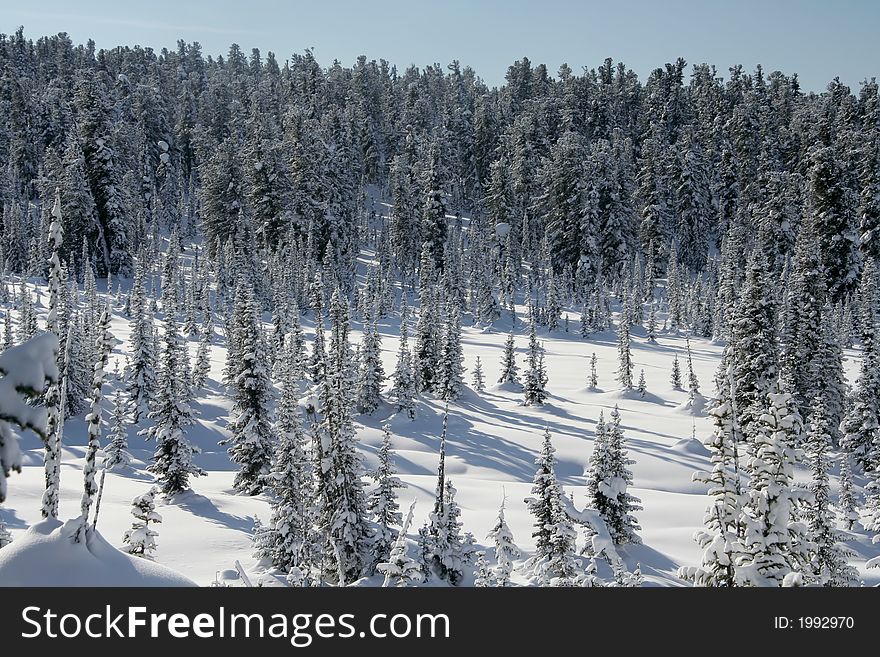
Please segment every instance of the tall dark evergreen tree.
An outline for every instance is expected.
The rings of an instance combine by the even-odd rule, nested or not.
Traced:
[[[408,346],[408,319],[405,299],[401,303],[400,334],[397,361],[392,377],[393,383],[391,394],[395,400],[398,412],[406,412],[411,420],[415,419],[415,405],[416,385],[412,354]]]
[[[258,310],[250,285],[242,284],[237,287],[236,302],[240,307],[240,323],[234,328],[238,355],[230,377],[234,400],[232,419],[228,427],[230,437],[220,444],[230,444],[228,450],[230,459],[239,466],[234,482],[234,488],[242,494],[253,495],[260,493],[265,485],[265,476],[269,471],[272,463],[273,419],[271,410],[272,388],[267,350]]]
[[[140,432],[156,443],[153,460],[148,469],[156,478],[157,483],[164,494],[170,497],[189,489],[190,476],[201,476],[207,473],[193,463],[193,455],[201,451],[189,442],[185,435],[185,428],[193,423],[193,414],[186,400],[188,396],[188,383],[181,374],[181,351],[184,347],[173,318],[167,318],[165,322],[164,345],[155,408],[148,416],[155,422],[153,426]]]
[[[458,308],[454,303],[447,303],[446,320],[443,335],[443,341],[439,364],[440,370],[438,374],[437,391],[439,396],[446,401],[455,401],[462,395],[464,386],[463,377],[463,355],[461,343],[461,326]]]
[[[545,389],[546,381],[546,374],[544,369],[543,352],[543,347],[537,340],[535,322],[533,318],[530,324],[528,359],[524,385],[525,405],[542,405],[546,400],[547,394]]]
[[[448,420],[448,408],[444,416],[440,444],[438,475],[434,507],[429,515],[426,531],[428,542],[428,564],[433,574],[455,586],[460,582],[463,576],[464,546],[461,531],[461,524],[458,519],[460,511],[454,497],[456,491],[451,482],[446,476],[445,461]]]
[[[769,283],[769,276],[763,254],[756,252],[751,257],[743,287],[731,321],[731,341],[728,347],[735,381],[735,406],[741,434],[746,440],[754,440],[757,430],[756,423],[763,412],[766,396],[777,376],[777,340],[776,325],[777,319],[776,302]]]
[[[405,486],[396,475],[396,470],[393,462],[394,456],[390,426],[387,424],[383,426],[383,437],[378,453],[378,466],[370,475],[376,485],[368,500],[368,510],[377,526],[371,549],[373,564],[385,563],[390,559],[392,549],[398,537],[398,532],[395,527],[401,525],[402,515],[399,510],[396,489],[404,488]]]
[[[381,360],[381,337],[374,319],[364,327],[364,331],[360,354],[360,370],[357,385],[357,407],[360,412],[370,414],[378,408],[381,401],[381,392],[384,381],[384,371]]]
[[[144,261],[140,257],[135,264],[135,275],[129,300],[130,314],[130,358],[126,374],[128,398],[132,414],[132,422],[137,425],[150,411],[150,404],[157,392],[156,363],[153,338],[153,319],[144,285]]]
[[[808,211],[812,214],[819,243],[826,286],[830,295],[835,298],[844,298],[855,290],[859,279],[859,268],[858,236],[856,228],[856,217],[852,190],[848,188],[847,173],[836,148],[832,146],[816,147],[811,153],[809,159],[808,190]]]
[[[863,351],[858,378],[849,399],[848,408],[840,426],[843,435],[842,444],[853,457],[856,463],[866,472],[880,468],[871,456],[875,451],[874,447],[880,440],[880,376],[880,347],[876,334],[880,319],[880,297],[877,290],[877,271],[874,261],[868,261],[863,272],[860,292],[862,313],[861,336]]]
[[[623,431],[620,425],[620,415],[617,406],[611,412],[611,423],[606,425],[602,412],[597,423],[593,450],[587,473],[587,487],[591,500],[591,506],[599,511],[606,523],[615,543],[620,544],[641,542],[636,533],[639,527],[633,513],[641,508],[639,500],[627,492],[628,485],[632,484],[632,474],[628,466],[634,462],[628,458],[624,443]]]
[[[307,453],[307,439],[302,425],[301,414],[298,404],[298,382],[289,378],[284,381],[274,428],[278,438],[273,455],[271,471],[263,477],[265,486],[273,492],[272,511],[266,532],[257,551],[257,556],[269,559],[272,564],[286,572],[296,569],[305,574],[310,573],[320,557],[314,546],[315,538],[314,533],[315,507],[312,464]]]
[[[532,495],[525,500],[534,519],[535,552],[526,564],[528,569],[535,574],[541,584],[569,586],[574,584],[578,565],[574,551],[575,533],[564,509],[562,501],[563,493],[555,472],[555,458],[549,429],[545,429],[541,452],[536,460],[537,469],[533,480]]]
[[[351,346],[348,341],[349,323],[349,310],[347,304],[337,288],[332,295],[330,307],[331,330],[324,377],[320,390],[322,414],[313,445],[313,455],[316,465],[320,514],[319,531],[326,537],[325,574],[342,586],[360,577],[369,560],[368,544],[371,533],[367,520],[366,498],[361,477],[363,469],[352,418],[354,399]]]
[[[844,535],[836,529],[836,520],[831,510],[829,474],[830,464],[829,451],[832,445],[831,426],[821,395],[814,398],[811,427],[806,446],[808,460],[812,473],[810,488],[813,497],[807,505],[805,514],[809,525],[811,541],[815,543],[815,554],[811,565],[819,584],[823,586],[851,586],[858,584],[858,571],[847,563],[848,557],[854,556],[853,552],[841,545]]]
[[[501,364],[501,375],[499,379],[499,383],[506,384],[506,383],[519,384],[519,380],[517,375],[518,369],[516,364],[514,334],[511,332],[506,339]]]

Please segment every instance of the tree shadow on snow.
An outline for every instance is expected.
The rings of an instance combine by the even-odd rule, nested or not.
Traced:
[[[14,509],[7,508],[0,506],[0,519],[6,524],[8,528],[15,529],[24,529],[28,527],[24,520],[18,517]]]
[[[222,526],[249,534],[253,532],[254,520],[253,516],[238,516],[221,511],[209,498],[190,490],[179,494],[167,500],[165,504],[176,506],[195,515],[212,521]]]
[[[623,560],[628,570],[633,571],[639,565],[643,575],[650,576],[654,575],[667,581],[674,576],[679,565],[666,555],[645,544],[618,546],[618,553]]]
[[[462,409],[452,405],[449,412],[447,434],[447,455],[460,460],[470,466],[499,470],[521,480],[530,480],[534,473],[534,461],[536,454],[498,435],[493,435],[477,430]],[[439,452],[439,440],[442,427],[443,412],[428,404],[420,404],[418,419],[410,426],[402,423],[394,425],[398,435],[404,436],[424,445],[427,452]]]

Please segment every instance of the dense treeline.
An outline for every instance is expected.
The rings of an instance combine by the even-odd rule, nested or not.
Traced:
[[[152,232],[178,226],[189,235],[201,231],[211,252],[234,235],[242,217],[252,226],[258,244],[273,252],[300,240],[313,259],[349,260],[363,238],[359,227],[371,185],[395,203],[388,236],[393,264],[401,272],[415,272],[424,241],[431,242],[435,264],[442,270],[447,229],[440,208],[509,225],[513,260],[545,264],[577,285],[601,271],[613,277],[634,255],[649,256],[660,275],[675,243],[678,261],[689,271],[704,271],[728,239],[736,253],[760,239],[774,273],[793,255],[805,215],[815,218],[826,287],[838,299],[854,291],[864,259],[880,251],[878,186],[880,107],[876,82],[864,82],[857,95],[835,79],[823,94],[802,93],[796,76],[731,68],[724,80],[711,65],[667,64],[642,81],[623,64],[610,61],[579,73],[564,64],[556,74],[524,58],[509,67],[504,87],[490,88],[460,63],[399,71],[389,63],[361,58],[349,69],[337,62],[323,70],[308,51],[282,63],[255,50],[248,56],[233,44],[226,57],[204,57],[198,44],[179,43],[176,51],[124,47],[96,51],[93,43],[75,46],[65,34],[28,41],[21,30],[0,40],[0,159],[4,258],[11,271],[40,268],[45,261],[39,224],[47,220],[55,185],[61,185],[68,224],[61,259],[80,269],[86,257],[98,273],[131,273],[132,260]]]

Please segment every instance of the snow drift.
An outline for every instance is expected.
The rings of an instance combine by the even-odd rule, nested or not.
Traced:
[[[75,543],[72,538],[79,523],[78,519],[64,523],[54,519],[47,519],[35,524],[0,552],[0,586],[59,586],[156,587],[169,586],[186,587],[197,586],[193,581],[168,568],[144,559],[131,557],[111,545],[96,531],[90,531],[85,542]]]

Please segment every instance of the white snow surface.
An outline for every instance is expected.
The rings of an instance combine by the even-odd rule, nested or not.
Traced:
[[[78,519],[63,523],[58,520],[48,519],[36,523],[18,536],[14,542],[0,551],[0,586],[95,586],[118,587],[176,587],[197,586],[193,581],[165,566],[125,554],[112,545],[97,531],[89,532],[85,541],[74,543],[73,538],[79,523]]]

